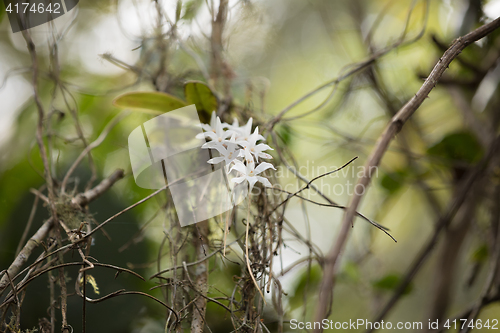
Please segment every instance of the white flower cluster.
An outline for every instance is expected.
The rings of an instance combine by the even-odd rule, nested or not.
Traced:
[[[219,117],[213,111],[210,124],[201,124],[202,128],[205,132],[201,133],[196,136],[197,139],[210,139],[210,141],[204,144],[201,148],[217,150],[220,156],[206,161],[211,164],[225,163],[225,169],[228,175],[233,171],[237,171],[238,175],[230,180],[235,183],[240,184],[247,180],[249,187],[249,191],[251,191],[256,182],[260,182],[266,186],[270,187],[272,186],[268,179],[258,175],[268,169],[276,170],[272,164],[265,162],[259,162],[259,158],[271,159],[273,157],[263,151],[274,149],[263,143],[256,142],[266,140],[258,131],[257,126],[252,134],[252,118],[249,119],[246,125],[240,126],[236,118],[231,126],[226,123],[222,123]]]

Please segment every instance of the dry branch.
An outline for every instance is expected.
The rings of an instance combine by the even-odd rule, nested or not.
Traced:
[[[196,268],[194,286],[195,290],[203,296],[207,296],[208,286],[208,271],[209,273],[208,264],[209,264],[207,256],[208,241],[209,229],[208,220],[204,220],[195,225],[193,235],[194,239],[193,239],[196,255],[198,260],[206,259],[198,264]],[[191,324],[191,332],[196,333],[203,333],[205,324],[205,320],[207,301],[206,297],[198,297],[193,304],[193,316]]]
[[[27,260],[31,254],[34,249],[40,244],[42,240],[46,238],[53,224],[53,219],[51,218],[46,221],[28,241],[27,243],[7,270],[8,276],[15,276]],[[6,273],[0,281],[0,292],[9,284],[9,280]]]
[[[83,207],[89,203],[97,198],[109,189],[116,182],[124,177],[124,171],[121,169],[117,169],[111,176],[105,179],[99,184],[95,187],[85,192],[78,195],[72,199],[72,203]]]
[[[51,218],[42,225],[26,244],[10,266],[7,271],[10,276],[15,276],[27,260],[35,248],[39,245],[41,241],[47,237],[48,233],[52,227],[53,218]],[[111,187],[117,181],[123,177],[123,170],[117,169],[110,177],[103,180],[102,182],[92,189],[81,194],[74,198],[72,202],[83,206],[96,199]],[[0,292],[8,285],[8,279],[4,275],[0,281]],[[32,192],[37,192],[36,190],[32,190]]]
[[[336,270],[340,255],[346,244],[349,232],[358,207],[369,184],[371,179],[373,169],[378,166],[390,143],[405,123],[414,113],[424,101],[435,86],[440,78],[453,60],[460,54],[462,50],[474,42],[488,35],[500,26],[500,17],[495,20],[484,25],[470,33],[455,40],[435,66],[419,90],[396,114],[391,120],[378,140],[365,165],[365,170],[371,170],[359,179],[356,186],[365,189],[360,195],[358,191],[354,191],[347,209],[343,217],[341,229],[335,243],[330,250],[325,258],[324,274],[319,289],[319,300],[315,315],[315,321],[320,321],[328,316],[331,303],[333,299],[333,289]],[[317,332],[322,332],[322,328],[314,331]]]

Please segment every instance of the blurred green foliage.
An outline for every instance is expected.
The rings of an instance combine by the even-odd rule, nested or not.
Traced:
[[[483,263],[487,260],[489,253],[488,245],[487,244],[483,244],[479,246],[473,251],[471,258],[473,262],[479,263]]]
[[[394,172],[388,173],[383,176],[380,181],[380,185],[390,194],[394,194],[403,187],[408,177],[409,171],[406,169],[400,170]]]
[[[375,290],[383,292],[392,292],[399,286],[401,282],[402,276],[398,274],[388,274],[378,280],[372,282],[372,285]],[[413,289],[413,284],[409,284],[404,290],[402,294],[407,295],[411,293]]]
[[[322,272],[321,267],[315,264],[308,268],[303,271],[298,277],[293,288],[293,295],[288,298],[291,309],[292,310],[296,309],[304,304],[304,299],[307,299],[309,294],[315,291],[319,285],[321,281]]]
[[[438,157],[448,164],[451,165],[458,163],[464,163],[471,164],[478,161],[483,156],[483,150],[481,145],[473,134],[468,131],[460,131],[445,135],[442,140],[432,146],[428,150],[428,154],[434,157]]]
[[[189,21],[195,18],[195,17],[203,3],[203,0],[187,0],[189,1],[185,1],[184,8],[184,14],[182,17],[184,20]]]

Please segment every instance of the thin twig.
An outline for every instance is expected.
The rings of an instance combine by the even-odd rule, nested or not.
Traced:
[[[77,159],[76,159],[68,170],[61,184],[61,193],[64,193],[69,178],[76,168],[81,162],[86,155],[93,149],[99,146],[104,140],[117,123],[129,114],[128,112],[121,112],[110,121],[106,126],[97,139],[87,146],[80,154]]]

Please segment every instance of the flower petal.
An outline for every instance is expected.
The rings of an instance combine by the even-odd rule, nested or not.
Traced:
[[[194,137],[197,139],[205,139],[206,135],[205,136],[206,132],[204,133],[199,133]]]
[[[230,172],[234,170],[235,170],[245,175],[247,174],[247,169],[243,163],[237,160],[234,161],[236,162],[235,165],[228,171]]]
[[[225,131],[223,131],[221,137],[225,139],[231,136],[234,132],[235,131],[229,130]]]
[[[223,137],[224,133],[224,131],[222,127],[221,121],[219,117],[217,117],[216,122],[216,133],[218,137]]]
[[[217,140],[218,136],[217,137],[216,133],[212,132],[206,132],[202,134],[206,135],[205,136],[205,138],[207,137],[214,141]]]
[[[252,126],[253,118],[250,118],[247,123],[246,125],[239,127],[241,134],[242,139],[247,140],[248,140],[248,138],[251,134],[251,130]]]
[[[256,167],[254,172],[256,175],[259,174],[264,171],[271,168],[271,169],[276,170],[272,164],[266,162],[262,162]]]
[[[216,113],[217,112],[213,111],[211,117],[210,125],[212,129],[215,129],[216,127],[216,117],[217,119]]]
[[[242,176],[240,177],[236,177],[231,179],[231,181],[238,184],[242,183],[246,178],[247,180],[246,176]]]
[[[200,124],[202,129],[206,131],[207,132],[209,132],[213,130],[213,129],[210,125],[204,124]]]
[[[207,161],[207,163],[212,164],[217,164],[222,162],[226,159],[223,157],[215,157]]]
[[[223,145],[223,143],[216,141],[211,141],[207,143],[203,145],[202,144],[202,148],[209,148],[217,150],[220,154],[225,155],[227,155],[227,151]]]
[[[274,150],[271,147],[266,144],[261,143],[261,144],[256,145],[254,149],[257,151],[261,152],[267,150]]]
[[[243,150],[243,155],[248,165],[253,164],[255,164],[255,161],[253,156],[248,148],[244,149]]]
[[[261,182],[264,186],[268,187],[272,187],[272,185],[267,178],[259,176],[256,176],[256,177],[260,183]]]
[[[246,140],[242,140],[243,139],[239,140],[235,140],[237,141],[235,143],[243,147],[248,146],[250,146],[250,143]]]
[[[261,153],[263,152],[257,154],[259,158],[260,157],[268,159],[270,159],[274,158],[270,155],[266,153]]]
[[[234,128],[238,128],[239,126],[239,122],[237,118],[235,116],[233,119],[232,127]]]
[[[255,177],[246,177],[246,178],[249,183],[249,193],[251,192],[255,184],[258,180],[257,177],[253,176]]]

